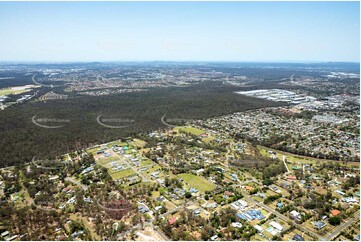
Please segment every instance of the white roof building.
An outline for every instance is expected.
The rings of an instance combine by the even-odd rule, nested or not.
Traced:
[[[257,225],[255,225],[254,228],[260,232],[263,232],[263,228],[261,226]]]
[[[242,224],[238,222],[232,222],[232,226],[236,228],[241,228],[242,226]]]
[[[218,239],[218,237],[219,236],[215,235],[210,238],[213,242],[214,241]]]
[[[246,201],[242,200],[238,200],[238,201],[242,207],[247,207],[248,205],[248,203]]]
[[[233,203],[232,202],[231,207],[237,210],[240,208],[235,204]]]
[[[358,203],[357,199],[356,199],[353,197],[346,197],[341,199],[343,200],[342,201],[349,203]]]
[[[277,230],[281,232],[283,230],[283,226],[282,226],[278,223],[274,221],[271,221],[269,224]]]
[[[291,216],[293,216],[295,218],[300,218],[300,213],[295,210],[294,210],[290,212]]]

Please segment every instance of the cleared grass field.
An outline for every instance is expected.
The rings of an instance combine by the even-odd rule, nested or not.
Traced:
[[[207,143],[208,143],[215,140],[215,138],[211,136],[209,136],[207,137],[202,139],[202,141],[206,142]]]
[[[134,185],[124,187],[123,189],[126,190],[130,190],[136,188],[142,188],[144,186],[148,186],[153,184],[155,182],[149,181],[147,182],[141,182]]]
[[[207,181],[205,178],[198,176],[190,174],[178,174],[180,175],[176,175],[181,178],[192,187],[194,187],[200,191],[202,192],[214,190],[216,186],[213,184]]]
[[[185,126],[183,127],[177,127],[173,129],[180,132],[190,133],[194,135],[198,136],[207,132],[204,130],[199,129],[194,127],[189,126]],[[203,138],[202,137],[202,141],[208,143],[214,140],[215,140],[215,138],[209,135],[207,137]]]
[[[96,161],[96,163],[102,166],[104,166],[108,163],[114,161],[119,161],[119,158],[114,156],[110,156],[112,157],[108,157],[102,158]]]
[[[147,159],[146,160],[142,160],[140,164],[141,168],[143,166],[145,166],[149,165],[154,164],[151,160]]]
[[[3,89],[0,89],[0,96],[5,95],[12,95],[19,94],[23,93],[28,92],[31,90],[29,89],[20,90],[16,89],[7,88]]]
[[[118,147],[125,146],[128,144],[125,142],[118,141],[114,141],[112,142],[107,144],[107,147],[110,148],[114,145],[117,145]]]
[[[261,155],[270,157],[269,156],[271,155],[267,152],[270,150],[276,152],[276,157],[281,160],[283,159],[283,155],[285,155],[287,160],[287,163],[290,162],[291,167],[293,162],[296,163],[313,164],[317,164],[321,162],[339,162],[343,163],[341,161],[331,160],[321,159],[310,157],[298,155],[273,149],[258,145],[257,147],[259,150]],[[350,166],[358,167],[361,165],[357,162],[348,162],[347,165]]]
[[[96,153],[99,149],[99,147],[95,148],[89,149],[88,148],[87,153],[91,154],[90,153],[94,155],[96,154]]]
[[[147,171],[147,173],[150,173],[158,171],[161,167],[162,166],[158,166],[160,165],[154,163],[154,165],[150,167],[149,168]]]
[[[264,193],[268,196],[274,196],[278,194],[278,193],[271,191],[273,190],[268,190]]]
[[[204,133],[205,133],[205,131],[200,129],[188,126],[184,126],[186,127],[176,127],[175,130],[182,132],[191,133],[191,134],[199,136],[200,135]]]
[[[120,171],[114,172],[110,170],[108,170],[109,175],[115,180],[123,178],[136,174],[130,167],[129,169],[127,169]]]
[[[144,141],[139,139],[134,139],[132,143],[131,141],[131,145],[141,148],[142,148],[148,143]]]

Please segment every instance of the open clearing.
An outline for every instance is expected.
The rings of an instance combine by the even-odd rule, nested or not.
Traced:
[[[136,174],[131,168],[126,169],[121,171],[114,172],[110,170],[108,170],[109,175],[115,180],[116,180],[130,176]]]
[[[121,160],[119,158],[114,156],[111,156],[109,157],[100,158],[100,159],[96,161],[97,164],[105,167],[109,167],[105,165],[113,161],[117,161]]]
[[[125,142],[119,141],[114,141],[107,144],[108,149],[109,148],[113,147],[115,145],[119,147],[125,146],[129,145]]]
[[[342,163],[342,161],[331,160],[321,159],[310,157],[293,154],[290,153],[277,150],[258,145],[259,146],[257,146],[259,150],[261,155],[270,157],[269,156],[271,155],[267,152],[270,150],[276,152],[276,157],[281,160],[283,159],[283,155],[285,155],[287,160],[287,163],[293,165],[293,163],[298,164],[296,163],[311,164],[317,164],[321,162],[337,162]],[[349,166],[353,166],[358,167],[361,165],[357,162],[348,162],[347,165]]]
[[[133,140],[130,144],[137,147],[142,148],[148,143],[144,141],[139,139],[133,139]]]
[[[194,135],[197,135],[198,136],[206,132],[204,130],[200,130],[200,129],[188,126],[184,126],[186,127],[176,127],[175,130],[177,130],[181,132],[190,133]]]
[[[22,86],[12,87],[0,89],[0,96],[7,95],[14,95],[23,93],[31,91],[32,89],[38,87],[34,85],[24,85],[26,86]]]
[[[199,136],[202,134],[206,134],[206,131],[204,130],[189,126],[184,126],[180,127],[173,128],[175,129],[173,130],[186,133],[190,133],[194,135]],[[208,134],[209,135],[203,138],[202,137],[202,141],[208,143],[216,139]]]
[[[181,178],[192,187],[194,187],[200,191],[202,192],[214,190],[216,186],[213,184],[207,181],[205,178],[198,176],[190,174],[178,174],[180,175],[176,175]]]
[[[4,89],[0,89],[0,96],[7,95],[14,95],[24,93],[29,91],[31,90],[15,90],[8,88]]]

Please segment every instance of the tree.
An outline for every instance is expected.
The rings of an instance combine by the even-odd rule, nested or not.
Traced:
[[[185,197],[189,199],[190,197],[191,199],[192,195],[190,192],[186,192],[185,195]]]
[[[330,224],[335,226],[340,224],[341,222],[341,217],[339,216],[335,216],[330,218],[329,217],[329,222]]]

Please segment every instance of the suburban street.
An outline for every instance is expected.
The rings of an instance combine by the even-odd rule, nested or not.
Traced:
[[[112,149],[109,150],[113,153],[112,154],[119,158],[119,160],[123,161],[136,173],[141,177],[143,182],[146,182],[150,180],[148,179],[139,171],[135,168],[133,168],[135,167],[126,160],[128,159],[126,159],[112,150]]]
[[[340,225],[331,233],[325,237],[324,238],[303,226],[294,222],[287,217],[283,215],[277,211],[262,203],[260,203],[251,198],[248,194],[243,197],[250,202],[251,202],[274,214],[278,217],[286,222],[290,222],[296,227],[304,232],[309,234],[311,235],[318,240],[323,241],[330,241],[337,236],[346,228],[351,225],[352,225],[352,223],[360,219],[360,213],[359,211],[355,214],[353,218],[349,219],[347,222]]]
[[[87,190],[88,188],[89,187],[85,185],[80,183],[81,182],[76,181],[75,179],[70,177],[66,177],[65,180],[75,184],[82,188],[83,190]]]
[[[251,202],[274,214],[278,217],[286,222],[291,222],[294,226],[303,231],[311,235],[318,240],[322,240],[322,238],[320,236],[313,232],[309,230],[303,226],[296,223],[287,217],[283,215],[277,211],[262,203],[260,203],[251,198],[249,195],[245,195],[244,198],[250,202]]]
[[[360,211],[359,211],[354,215],[355,216],[347,221],[347,222],[340,225],[330,234],[323,239],[325,241],[330,241],[334,238],[345,229],[352,224],[360,219]]]

